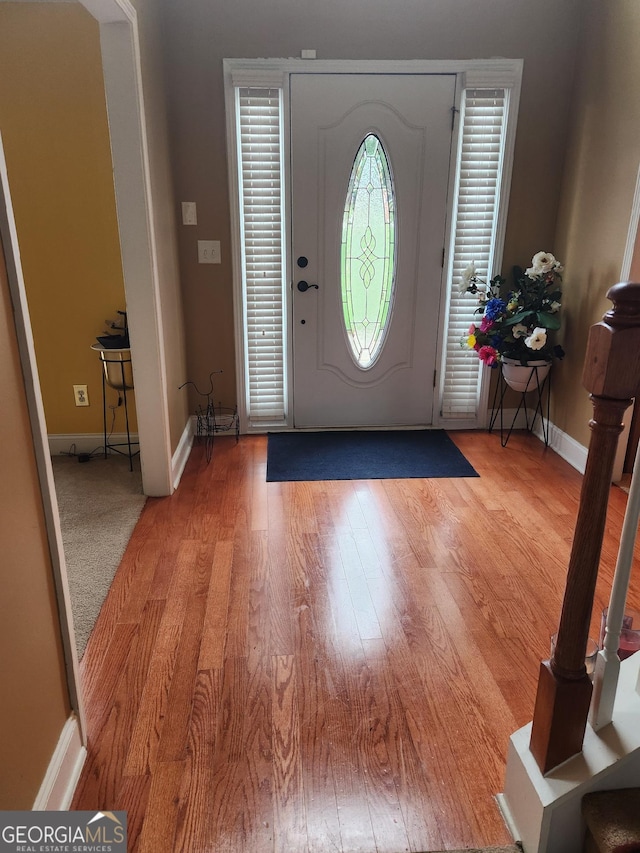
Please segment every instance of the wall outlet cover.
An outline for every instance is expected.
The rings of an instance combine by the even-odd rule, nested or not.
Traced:
[[[198,240],[198,262],[203,263],[220,264],[221,260],[220,241],[206,240]]]
[[[81,384],[79,385],[73,385],[74,397],[75,401],[75,405],[81,407],[89,406],[88,389],[86,384]]]

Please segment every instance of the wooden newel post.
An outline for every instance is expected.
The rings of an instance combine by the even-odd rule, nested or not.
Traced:
[[[590,426],[592,430],[555,649],[552,659],[541,663],[530,746],[531,751],[542,772],[546,773],[582,750],[592,690],[592,685],[585,668],[585,656],[604,531],[611,479],[619,435],[623,427],[622,418],[638,388],[640,377],[640,283],[620,283],[611,288],[607,294],[614,306],[590,331],[583,373],[583,384],[590,393],[594,411]]]

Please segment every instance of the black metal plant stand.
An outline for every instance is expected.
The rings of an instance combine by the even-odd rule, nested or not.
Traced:
[[[542,435],[545,446],[549,444],[550,398],[551,382],[551,370],[542,379],[538,373],[539,367],[535,365],[530,366],[530,372],[527,382],[525,391],[516,391],[520,396],[519,402],[509,426],[504,423],[504,399],[509,386],[504,376],[503,367],[501,362],[499,379],[495,388],[492,405],[492,412],[488,431],[492,432],[499,418],[500,439],[502,447],[506,447],[519,415],[523,410],[527,430],[532,432],[539,416],[541,423]]]
[[[188,381],[179,386],[179,390],[190,384],[200,396],[206,398],[206,405],[201,405],[196,408],[196,438],[205,442],[205,455],[207,463],[211,461],[213,450],[213,441],[216,433],[234,431],[237,443],[239,439],[239,419],[237,408],[225,407],[220,404],[214,404],[212,399],[213,389],[213,375],[223,371],[213,371],[209,377],[209,390],[203,393],[194,382]]]
[[[128,457],[130,470],[133,471],[133,458],[140,453],[139,442],[131,438],[128,412],[127,389],[132,387],[127,384],[125,376],[125,364],[129,364],[131,360],[109,359],[107,350],[100,353],[103,364],[102,379],[103,411],[104,453],[106,459],[110,450]],[[122,397],[125,412],[126,434],[127,438],[126,442],[109,442],[109,437],[107,431],[107,407],[106,392],[107,378],[107,364],[119,365],[121,373],[121,383],[117,383],[118,387],[111,385]],[[134,444],[138,446],[138,450],[133,449]],[[126,451],[122,450],[126,446]]]

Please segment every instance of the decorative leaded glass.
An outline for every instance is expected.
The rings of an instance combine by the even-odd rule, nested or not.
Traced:
[[[348,186],[343,220],[341,254],[341,290],[345,328],[355,362],[363,370],[374,364],[382,349],[390,316],[394,291],[396,258],[395,199],[388,159],[380,139],[371,132],[365,137],[356,154]]]

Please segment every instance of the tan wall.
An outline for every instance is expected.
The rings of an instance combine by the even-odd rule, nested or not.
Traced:
[[[78,4],[0,3],[0,127],[4,142],[49,433],[98,433],[102,431],[101,375],[98,357],[88,349],[105,327],[103,322],[125,307],[98,28],[92,17]],[[72,384],[88,384],[90,407],[75,407]]]
[[[31,809],[70,709],[52,573],[36,466],[3,256],[0,243],[0,360],[3,366],[0,372],[0,471],[0,539],[2,554],[0,561],[0,648],[1,652],[0,727],[0,809]]]
[[[179,226],[181,263],[186,321],[189,375],[202,382],[212,368],[222,368],[225,372],[219,383],[220,396],[226,403],[235,400],[233,321],[222,58],[229,57],[299,56],[301,48],[316,48],[318,59],[344,58],[401,59],[523,57],[525,64],[504,270],[516,263],[527,265],[536,250],[556,250],[553,244],[579,31],[585,4],[578,0],[519,2],[508,0],[404,0],[401,4],[382,0],[326,0],[313,4],[287,0],[270,3],[242,0],[220,6],[203,0],[165,0],[167,72],[177,199],[198,202],[198,227]],[[222,259],[220,267],[196,264],[196,239],[221,239]]]
[[[640,76],[640,4],[635,0],[618,0],[614,3],[589,2],[585,34],[580,50],[581,59],[575,94],[556,244],[557,253],[566,262],[567,272],[563,313],[566,340],[571,342],[566,360],[554,376],[555,404],[552,417],[557,425],[586,446],[589,440],[588,422],[593,410],[580,381],[588,328],[612,305],[604,296],[609,287],[618,281],[629,228],[632,203],[640,159],[640,99],[638,95]]]

